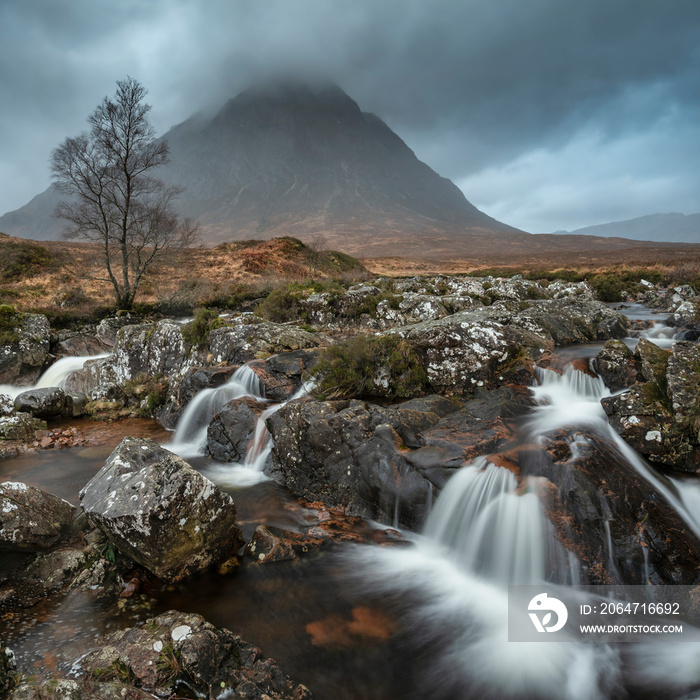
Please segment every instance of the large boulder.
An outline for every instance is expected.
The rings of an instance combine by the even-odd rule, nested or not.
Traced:
[[[387,524],[399,524],[416,529],[422,525],[433,500],[453,472],[478,454],[501,449],[510,436],[506,423],[510,418],[521,417],[531,403],[531,398],[512,389],[484,392],[470,402],[433,395],[389,407],[382,407],[359,401],[292,401],[267,418],[267,424],[274,441],[271,475],[299,497],[346,509],[347,513],[371,518]]]
[[[28,413],[36,418],[41,418],[45,419],[58,417],[64,413],[66,409],[66,396],[63,390],[57,387],[46,387],[31,390],[21,393],[15,398],[14,405],[16,411]]]
[[[34,487],[18,482],[0,482],[0,550],[27,552],[41,551],[49,548],[68,532],[72,524],[76,508],[60,498]]]
[[[211,356],[211,364],[243,364],[256,358],[263,359],[275,354],[317,347],[328,343],[328,339],[323,335],[309,332],[298,327],[264,321],[250,314],[244,314],[232,320],[232,324],[215,329],[209,334],[208,345]]]
[[[233,500],[180,458],[150,440],[125,438],[110,456],[101,470],[80,492],[81,505],[91,523],[98,527],[120,550],[165,581],[176,581],[229,555],[234,555],[242,545],[241,533],[236,524],[236,510]]]
[[[555,345],[563,345],[625,337],[630,322],[622,313],[612,310],[605,304],[599,301],[578,296],[538,301],[512,316],[511,323],[551,339]]]
[[[503,323],[508,315],[505,311],[495,320],[485,311],[478,310],[473,312],[460,312],[435,321],[421,323],[399,329],[395,332],[408,341],[421,358],[431,391],[450,395],[454,394],[471,395],[478,387],[498,385],[508,371],[529,364],[553,345],[551,341],[526,329]]]
[[[44,315],[15,312],[11,307],[1,306],[0,311],[1,329],[7,340],[0,345],[0,384],[29,385],[35,383],[48,363],[51,338],[50,324]]]
[[[209,425],[207,432],[207,451],[210,456],[219,461],[240,462],[244,461],[251,441],[254,435],[258,417],[267,406],[249,397],[243,397],[229,402],[222,409],[213,419]]]
[[[316,364],[318,357],[318,350],[314,348],[299,350],[277,354],[265,360],[255,360],[248,365],[259,376],[262,395],[269,400],[276,403],[288,400],[302,387],[302,377]]]
[[[591,367],[603,380],[606,386],[613,392],[629,387],[637,381],[638,374],[633,353],[627,345],[620,340],[608,340],[602,349],[591,363]]]
[[[693,473],[700,471],[700,353],[700,347],[694,343],[678,341],[669,352],[641,339],[635,354],[640,377],[646,381],[634,385],[624,393],[603,399],[602,404],[612,426],[626,442],[651,461],[665,468]]]
[[[678,584],[697,585],[700,581],[700,540],[679,514],[677,508],[659,482],[655,485],[650,475],[639,474],[647,468],[630,463],[613,441],[598,433],[577,428],[575,434],[567,430],[554,431],[546,436],[544,449],[527,446],[519,451],[518,459],[522,475],[545,477],[541,490],[546,512],[560,541],[577,556],[581,567],[580,575],[582,583],[643,585],[652,584]]]
[[[96,649],[80,659],[80,667],[93,678],[104,680],[128,678],[131,684],[160,697],[180,696],[180,690],[194,691],[198,697],[213,697],[212,692],[218,697],[236,697],[256,699],[275,698],[282,700],[304,700],[312,697],[307,688],[291,680],[272,659],[265,657],[259,649],[226,629],[217,628],[199,615],[169,611],[145,622],[142,627],[134,627],[116,631],[100,639]]]
[[[35,438],[38,431],[45,430],[47,426],[45,421],[33,417],[27,413],[20,412],[7,416],[0,416],[0,441],[32,442]]]

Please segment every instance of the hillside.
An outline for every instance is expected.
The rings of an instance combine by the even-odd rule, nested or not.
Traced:
[[[690,243],[696,244],[700,243],[700,214],[685,215],[678,213],[659,213],[627,220],[613,222],[582,228],[566,233],[580,235],[589,235],[601,237],[620,237],[642,241]]]

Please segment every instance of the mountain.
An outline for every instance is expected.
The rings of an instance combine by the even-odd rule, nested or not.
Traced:
[[[227,241],[293,236],[320,246],[364,257],[397,256],[405,258],[452,259],[568,251],[609,250],[648,245],[614,238],[581,236],[531,235],[497,221],[475,208],[454,184],[417,159],[414,153],[379,117],[364,111],[336,85],[313,86],[299,81],[275,82],[249,89],[227,102],[213,117],[198,113],[163,135],[170,147],[170,162],[157,173],[165,182],[185,188],[178,202],[181,213],[200,222],[205,243],[212,245]],[[50,240],[60,239],[63,224],[51,216],[61,196],[52,186],[23,207],[0,217],[0,231],[19,237]]]
[[[365,112],[335,84],[318,87],[290,82],[270,84],[243,92],[228,102],[212,119],[197,115],[164,134],[170,149],[170,163],[158,173],[165,182],[185,188],[177,204],[183,214],[199,221],[207,243],[290,235],[304,239],[323,234],[326,244],[353,253],[396,253],[396,243],[403,243],[408,251],[418,252],[456,243],[467,234],[521,233],[487,216],[469,203],[457,186],[418,160],[413,152],[379,117]],[[39,239],[58,239],[63,225],[50,217],[60,194],[51,187],[22,208],[0,217],[0,230],[11,235]]]
[[[607,223],[578,229],[570,232],[555,232],[604,237],[620,237],[642,241],[689,243],[700,244],[700,214],[685,215],[678,213],[659,213],[627,220]]]

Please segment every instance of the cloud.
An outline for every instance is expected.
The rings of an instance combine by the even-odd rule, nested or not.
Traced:
[[[253,82],[280,72],[325,77],[338,82],[365,110],[377,113],[427,162],[442,175],[480,187],[478,175],[493,179],[493,174],[544,152],[564,157],[583,132],[597,132],[604,143],[650,133],[671,113],[680,125],[697,120],[700,97],[700,4],[695,0],[590,0],[578,3],[544,0],[358,0],[349,3],[324,0],[127,0],[117,3],[101,0],[4,0],[0,7],[0,23],[5,30],[0,55],[3,65],[14,67],[0,78],[0,176],[7,185],[0,194],[0,211],[19,206],[48,183],[48,157],[53,146],[84,128],[86,117],[105,94],[112,94],[116,80],[130,74],[149,87],[154,125],[162,132],[199,110],[217,106]],[[629,171],[618,162],[618,176],[634,178],[635,154],[630,152]]]

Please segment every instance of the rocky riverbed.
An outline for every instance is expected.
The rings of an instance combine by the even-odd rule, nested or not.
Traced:
[[[145,321],[122,316],[62,337],[52,332],[43,316],[18,314],[16,340],[4,348],[1,366],[5,392],[0,407],[0,611],[7,632],[0,640],[18,653],[0,655],[0,694],[15,698],[210,697],[417,697],[449,697],[441,690],[401,679],[399,658],[420,659],[420,645],[407,630],[411,616],[366,594],[343,581],[349,546],[401,553],[414,549],[414,533],[433,533],[434,510],[443,513],[454,485],[467,476],[467,497],[451,517],[472,533],[485,502],[470,500],[483,479],[497,478],[510,506],[485,531],[508,529],[513,509],[532,508],[544,554],[532,550],[526,568],[500,567],[507,551],[466,556],[473,544],[459,544],[462,568],[497,585],[547,579],[562,583],[699,584],[700,529],[677,492],[676,472],[695,475],[700,464],[700,374],[698,297],[691,288],[646,288],[629,302],[660,312],[643,319],[599,301],[585,283],[438,276],[397,280],[380,279],[335,293],[307,294],[295,300],[292,321],[274,322],[252,312],[230,313],[193,330],[171,320]],[[51,478],[39,488],[23,481],[19,458],[63,448],[62,460],[98,444],[99,423],[124,438],[106,458],[98,454],[75,493],[52,495]],[[34,633],[78,601],[104,620],[92,626],[83,612],[75,645],[38,652]],[[51,387],[39,378],[60,354],[94,356]],[[163,434],[154,441],[133,434],[134,421],[155,420],[176,431],[171,452]],[[221,614],[238,588],[258,611]],[[588,349],[571,366],[559,349],[579,345]],[[274,481],[274,508],[254,503],[270,486]],[[280,575],[296,579],[312,570],[312,580],[279,587]],[[280,626],[269,622],[289,614],[289,644]],[[388,670],[382,680],[367,667],[378,662]],[[670,474],[672,487],[650,465]],[[520,542],[506,531],[498,542]],[[526,697],[556,697],[536,689]],[[324,676],[323,662],[339,664]]]

